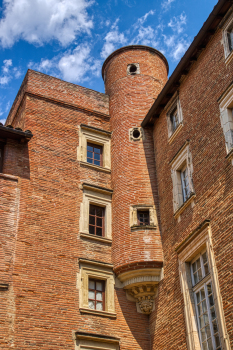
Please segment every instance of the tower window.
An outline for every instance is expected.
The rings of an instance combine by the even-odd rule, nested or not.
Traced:
[[[97,310],[100,311],[104,311],[105,293],[105,282],[100,280],[89,279],[88,297],[88,301],[89,309]]]
[[[87,143],[87,162],[91,164],[97,165],[98,166],[102,166],[102,159],[103,147],[101,146],[89,143]]]
[[[149,210],[145,210],[147,211],[139,211],[137,212],[138,218],[138,225],[141,226],[146,226],[150,224],[149,217]]]
[[[102,207],[97,206],[93,205],[90,205],[89,212],[89,233],[98,236],[104,236],[104,208]]]
[[[127,68],[127,75],[131,75],[140,74],[140,68],[138,63],[132,63],[128,65]]]

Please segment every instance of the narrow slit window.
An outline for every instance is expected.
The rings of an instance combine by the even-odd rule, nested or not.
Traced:
[[[183,198],[183,202],[184,202],[189,198],[190,194],[189,178],[188,175],[188,169],[186,166],[180,173],[181,178],[182,190]]]
[[[105,282],[100,280],[89,279],[88,297],[88,301],[89,309],[101,311],[104,311],[105,309]]]
[[[103,147],[101,146],[89,143],[87,143],[87,162],[91,164],[93,164],[99,166],[103,166],[102,159]]]
[[[150,224],[149,215],[149,210],[145,211],[139,211],[137,212],[138,220],[138,225],[141,226],[145,226]]]
[[[89,233],[93,235],[100,236],[104,236],[104,223],[105,211],[103,207],[96,206],[94,205],[90,205],[89,212]]]

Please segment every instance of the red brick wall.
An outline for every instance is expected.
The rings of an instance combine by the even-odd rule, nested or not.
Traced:
[[[183,298],[179,281],[178,268],[178,258],[174,248],[181,242],[206,219],[210,219],[213,238],[213,247],[218,273],[227,329],[233,347],[232,314],[233,310],[232,287],[232,277],[229,272],[232,268],[232,211],[233,207],[232,196],[233,174],[232,166],[226,158],[226,151],[223,131],[221,127],[219,106],[217,100],[233,79],[233,68],[232,63],[226,67],[223,47],[221,43],[222,33],[218,31],[191,69],[187,77],[182,83],[179,90],[179,94],[183,115],[183,127],[172,143],[168,145],[168,135],[165,111],[156,122],[154,128],[154,141],[161,221],[163,251],[164,255],[164,278],[160,285],[156,311],[151,315],[150,325],[153,336],[153,349],[186,349],[186,332],[184,314]],[[188,207],[181,215],[181,220],[180,224],[173,217],[173,199],[171,169],[169,162],[187,139],[190,139],[190,150],[192,155],[193,171],[193,179],[196,196],[194,208]],[[169,336],[160,336],[166,331]]]

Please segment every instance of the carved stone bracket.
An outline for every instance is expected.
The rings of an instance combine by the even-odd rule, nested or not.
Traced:
[[[158,284],[163,277],[163,268],[145,268],[147,269],[142,269],[130,271],[118,275],[119,280],[123,283],[123,287],[126,291],[128,296],[130,296],[130,300],[134,300],[136,303],[138,312],[146,314],[150,314],[154,308],[154,300],[157,294]]]

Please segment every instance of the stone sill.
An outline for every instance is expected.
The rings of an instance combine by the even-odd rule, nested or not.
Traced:
[[[111,318],[116,318],[116,313],[112,313],[105,311],[92,310],[92,309],[81,308],[79,309],[81,313],[89,314],[93,315],[106,317]]]
[[[111,173],[111,170],[107,168],[101,167],[103,166],[98,166],[88,163],[89,162],[80,161],[80,166],[86,166],[92,168],[92,169],[108,173]]]
[[[97,242],[95,243],[104,242],[102,243],[112,244],[112,239],[108,239],[110,238],[96,236],[88,233],[85,233],[81,232],[80,235],[81,238],[86,238],[92,240]]]
[[[231,51],[231,52],[227,57],[225,60],[226,65],[228,65],[233,59],[233,51]]]
[[[177,211],[173,214],[175,215],[173,215],[175,219],[178,219],[182,212],[193,202],[196,197],[195,193],[191,193],[189,198],[183,203],[181,207],[177,209]]]
[[[0,178],[3,178],[8,179],[14,181],[18,181],[18,177],[13,175],[3,174],[5,173],[0,173]]]
[[[140,230],[153,230],[157,229],[157,226],[147,225],[143,226],[145,225],[133,225],[135,226],[131,226],[131,231]]]
[[[168,142],[170,144],[171,144],[176,136],[180,131],[183,127],[183,123],[181,122],[171,136],[169,137]]]

